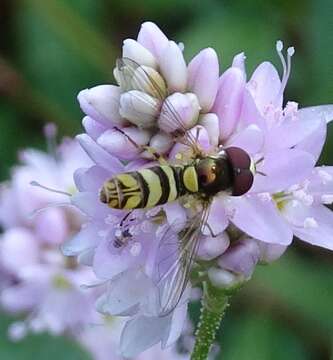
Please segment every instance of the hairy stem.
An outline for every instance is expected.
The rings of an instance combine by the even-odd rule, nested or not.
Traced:
[[[206,360],[208,356],[211,347],[214,341],[222,320],[223,316],[228,305],[229,296],[222,292],[217,291],[206,283],[204,286],[204,293],[202,301],[201,314],[200,319],[196,333],[195,345],[191,356],[191,360]]]

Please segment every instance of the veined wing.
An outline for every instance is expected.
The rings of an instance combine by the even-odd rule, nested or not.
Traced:
[[[163,105],[160,110],[165,122],[169,124],[170,128],[175,129],[174,134],[173,134],[179,141],[192,148],[196,152],[198,152],[198,145],[195,137],[185,126],[180,116],[169,100],[167,98],[168,93],[165,89],[165,82],[162,87],[160,84],[165,81],[157,73],[150,72],[148,67],[143,66],[128,58],[118,58],[116,64],[116,77],[123,91],[139,90],[149,94],[154,97],[163,102]],[[147,100],[147,107],[155,106],[152,103]],[[143,114],[138,111],[138,115],[145,115]],[[145,101],[142,97],[140,101]]]
[[[165,232],[160,242],[157,253],[156,274],[157,275],[156,284],[158,291],[159,305],[159,316],[165,316],[171,313],[179,303],[187,285],[194,260],[198,250],[201,231],[207,220],[209,211],[209,204],[204,202],[203,209],[197,215],[190,219],[183,230],[176,234],[170,225]]]

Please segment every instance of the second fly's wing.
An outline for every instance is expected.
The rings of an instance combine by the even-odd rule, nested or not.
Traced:
[[[182,296],[187,286],[190,276],[191,269],[199,247],[199,240],[202,228],[206,222],[209,209],[208,204],[204,204],[202,211],[188,221],[183,230],[178,233],[173,230],[171,225],[169,226],[162,237],[157,251],[156,270],[156,284],[158,292],[158,298],[159,316],[166,316],[172,312],[179,303]]]
[[[143,66],[128,58],[119,58],[116,63],[115,76],[123,92],[134,90],[140,91],[160,101],[162,105],[160,111],[164,121],[170,129],[174,129],[173,135],[186,145],[191,147],[196,151],[198,151],[198,147],[196,139],[185,126],[180,116],[172,104],[168,99],[168,95],[167,87],[163,79],[158,72],[151,68]],[[148,96],[145,100],[142,95],[139,100],[146,101],[148,108],[157,106]],[[138,115],[145,115],[138,111]],[[133,97],[137,96],[134,91]]]

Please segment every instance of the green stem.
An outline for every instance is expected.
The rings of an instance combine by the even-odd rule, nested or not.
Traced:
[[[204,285],[204,293],[202,301],[201,314],[199,324],[196,333],[195,345],[191,356],[191,360],[206,360],[208,356],[211,347],[214,341],[225,311],[228,306],[229,296],[224,293],[213,288],[206,283]]]

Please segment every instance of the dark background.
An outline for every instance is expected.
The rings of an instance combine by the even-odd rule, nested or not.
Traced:
[[[275,51],[275,41],[282,38],[286,47],[292,45],[296,47],[286,99],[298,101],[301,107],[316,104],[333,103],[333,0],[256,0],[252,1],[148,0],[141,1],[119,0],[0,0],[0,180],[7,179],[10,167],[16,162],[18,150],[27,146],[44,147],[43,124],[52,121],[57,124],[61,135],[73,135],[81,131],[80,121],[82,116],[75,98],[80,89],[107,82],[113,82],[112,71],[116,57],[120,55],[122,40],[129,37],[136,37],[141,23],[147,20],[155,21],[169,37],[185,43],[185,55],[188,60],[202,48],[212,45],[218,52],[222,70],[228,67],[233,55],[241,51],[246,53],[248,74],[261,61],[270,60],[282,70]],[[295,241],[285,256],[274,265],[259,268],[251,282],[235,298],[223,326],[219,342],[226,360],[261,359],[285,360],[312,359],[321,360],[332,359],[333,321],[333,255],[327,251]],[[29,338],[19,345],[12,345],[6,339],[5,330],[8,319],[0,318],[0,359],[29,360],[50,359],[74,360],[87,358],[74,345],[64,339],[53,339],[47,336]],[[327,143],[321,161],[329,164],[333,164],[333,126],[331,126]]]

